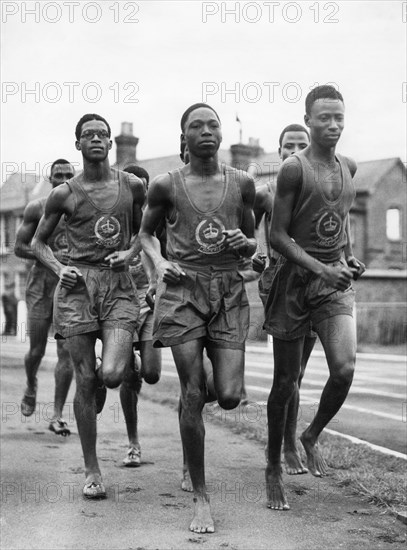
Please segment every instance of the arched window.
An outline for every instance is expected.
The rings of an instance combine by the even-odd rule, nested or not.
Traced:
[[[387,208],[386,215],[386,235],[388,240],[393,241],[397,241],[401,240],[401,212],[399,208],[395,207]]]

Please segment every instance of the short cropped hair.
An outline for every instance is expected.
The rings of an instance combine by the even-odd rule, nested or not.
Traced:
[[[333,99],[342,101],[344,103],[342,94],[331,85],[321,85],[311,90],[306,97],[305,106],[306,114],[309,115],[311,114],[311,110],[313,103],[319,99]]]
[[[75,133],[76,139],[79,141],[81,134],[83,124],[89,121],[94,120],[98,120],[103,122],[106,124],[108,131],[108,135],[110,139],[111,133],[111,129],[107,121],[103,117],[99,115],[94,113],[92,114],[88,113],[81,117],[76,126]]]
[[[74,168],[68,160],[60,158],[60,159],[55,160],[52,164],[50,170],[50,174],[52,175],[53,170],[56,165],[61,164],[68,164],[72,166],[72,168]]]
[[[281,133],[279,139],[279,145],[281,148],[284,135],[288,132],[302,132],[306,133],[309,141],[310,138],[309,133],[306,129],[306,128],[301,125],[297,124],[291,124],[287,126],[286,126]]]
[[[147,171],[143,168],[142,167],[135,164],[127,164],[123,169],[124,172],[130,173],[134,175],[139,178],[144,178],[146,181],[148,185],[149,182],[149,175]]]
[[[206,108],[212,110],[219,122],[220,122],[220,120],[219,116],[215,110],[210,106],[208,104],[202,103],[197,103],[192,105],[182,114],[181,121],[180,123],[182,132],[184,132],[186,123],[188,118],[189,114],[195,110],[201,108]]]

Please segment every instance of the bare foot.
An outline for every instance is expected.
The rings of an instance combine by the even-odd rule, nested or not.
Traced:
[[[307,462],[308,468],[312,475],[316,477],[322,477],[328,474],[328,467],[325,461],[320,453],[317,442],[313,445],[307,437],[304,431],[300,438],[306,453],[307,457]]]
[[[181,489],[184,491],[189,492],[193,492],[193,488],[191,479],[187,467],[183,466],[183,477],[181,483]]]
[[[191,531],[198,533],[214,533],[214,523],[211,516],[210,509],[209,501],[203,497],[194,498],[194,516],[189,527]]]
[[[284,511],[291,509],[287,501],[282,480],[281,467],[279,467],[277,472],[268,464],[266,468],[265,474],[266,478],[267,498],[267,507],[271,509]]]
[[[298,450],[296,448],[292,450],[284,450],[285,470],[288,475],[297,475],[304,474],[308,473],[308,469],[304,466],[301,460]]]

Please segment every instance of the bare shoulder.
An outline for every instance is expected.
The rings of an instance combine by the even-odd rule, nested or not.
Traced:
[[[166,173],[167,174],[161,174],[155,177],[152,181],[149,187],[149,193],[157,194],[158,193],[163,193],[165,197],[170,193],[172,184],[170,174]]]
[[[346,164],[347,164],[352,177],[356,174],[357,169],[357,165],[356,161],[352,158],[344,156],[342,156],[343,159]]]
[[[277,189],[279,194],[286,192],[291,192],[296,190],[301,183],[302,179],[302,172],[301,161],[296,155],[292,155],[284,161],[279,170],[277,178]]]
[[[23,217],[25,223],[31,223],[39,221],[43,213],[44,209],[45,199],[35,199],[37,200],[30,201],[25,208]]]
[[[45,209],[46,213],[53,213],[60,212],[64,211],[64,207],[71,196],[72,192],[68,184],[67,183],[63,183],[52,190],[48,196],[45,205]]]

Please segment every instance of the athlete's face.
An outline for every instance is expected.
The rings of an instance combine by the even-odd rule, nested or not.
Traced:
[[[50,181],[53,187],[56,187],[74,177],[74,168],[69,164],[66,163],[62,164],[55,164],[50,175]]]
[[[190,113],[187,119],[185,126],[184,134],[187,145],[188,151],[198,157],[203,158],[207,158],[212,156],[217,153],[222,140],[222,136],[220,123],[215,113],[210,109],[203,107],[195,110]]]
[[[300,151],[306,148],[309,144],[309,140],[308,136],[305,132],[299,131],[287,131],[283,136],[282,140],[282,144],[278,151],[281,159],[283,161],[291,155]]]
[[[306,124],[310,129],[312,139],[320,145],[326,147],[334,147],[337,143],[340,137],[344,127],[344,106],[343,102],[337,99],[322,98],[315,101],[312,105],[310,115],[305,115],[304,119]]]
[[[108,133],[108,129],[105,123],[99,120],[86,121],[82,126],[80,139],[76,143],[76,148],[81,151],[84,158],[91,162],[101,162],[106,159],[112,146],[112,142],[109,137]]]

